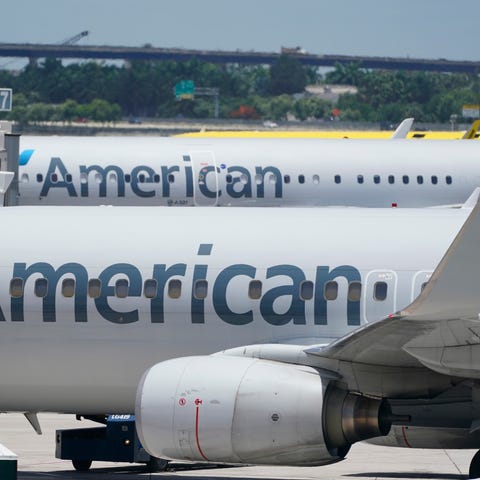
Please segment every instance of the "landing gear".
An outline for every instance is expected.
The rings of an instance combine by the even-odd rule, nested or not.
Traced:
[[[469,471],[469,478],[473,479],[476,478],[480,478],[480,449],[474,456],[471,461]]]
[[[92,464],[92,461],[90,460],[81,460],[76,459],[72,460],[73,467],[78,471],[88,471]]]
[[[146,463],[147,471],[153,473],[158,472],[162,472],[166,470],[169,462],[170,461],[154,457],[151,457],[149,461]]]

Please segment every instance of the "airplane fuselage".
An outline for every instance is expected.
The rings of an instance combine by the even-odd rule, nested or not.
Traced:
[[[473,142],[445,141],[405,141],[286,139],[196,139],[141,137],[126,138],[118,137],[23,137],[21,141],[19,199],[20,205],[96,205],[100,204],[190,206],[300,206],[349,205],[371,207],[409,207],[462,204],[480,183],[480,165],[477,144]]]
[[[195,354],[208,354],[228,348],[259,343],[319,344],[338,338],[367,322],[380,319],[408,305],[418,294],[470,212],[465,209],[260,209],[238,209],[233,216],[229,209],[168,209],[148,207],[52,208],[21,207],[0,209],[2,232],[2,254],[0,258],[0,392],[0,410],[93,413],[132,413],[135,391],[142,373],[150,366],[166,359]]]

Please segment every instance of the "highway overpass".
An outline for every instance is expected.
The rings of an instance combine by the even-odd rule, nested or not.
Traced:
[[[15,57],[33,59],[51,57],[62,59],[119,59],[128,61],[143,60],[164,60],[185,61],[195,58],[208,62],[219,63],[258,64],[271,64],[279,58],[280,53],[259,52],[251,51],[221,51],[199,50],[172,48],[134,47],[108,46],[53,45],[45,44],[12,44],[0,43],[0,57]],[[478,74],[480,70],[480,62],[472,61],[455,61],[443,59],[425,59],[332,55],[317,55],[306,53],[288,53],[291,57],[295,58],[305,65],[320,67],[333,67],[337,63],[346,63],[357,62],[362,68],[377,69],[428,71],[447,72],[460,72]]]

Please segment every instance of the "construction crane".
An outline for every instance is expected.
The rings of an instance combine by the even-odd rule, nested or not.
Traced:
[[[85,30],[61,42],[60,45],[73,45],[77,43],[80,39],[89,35],[89,31],[87,30]]]

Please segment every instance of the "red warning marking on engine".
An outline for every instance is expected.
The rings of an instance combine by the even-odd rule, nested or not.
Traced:
[[[186,398],[182,397],[183,398],[180,398],[178,402],[180,406],[185,406],[187,402]]]
[[[199,412],[200,408],[198,407],[203,404],[202,400],[197,398],[194,402],[196,406],[195,430],[196,440],[198,450],[200,454],[204,460],[209,461],[208,459],[202,450],[199,439]]]
[[[405,426],[403,426],[401,427],[403,438],[405,443],[408,448],[412,448],[409,442],[408,441],[406,433],[406,429]]]

